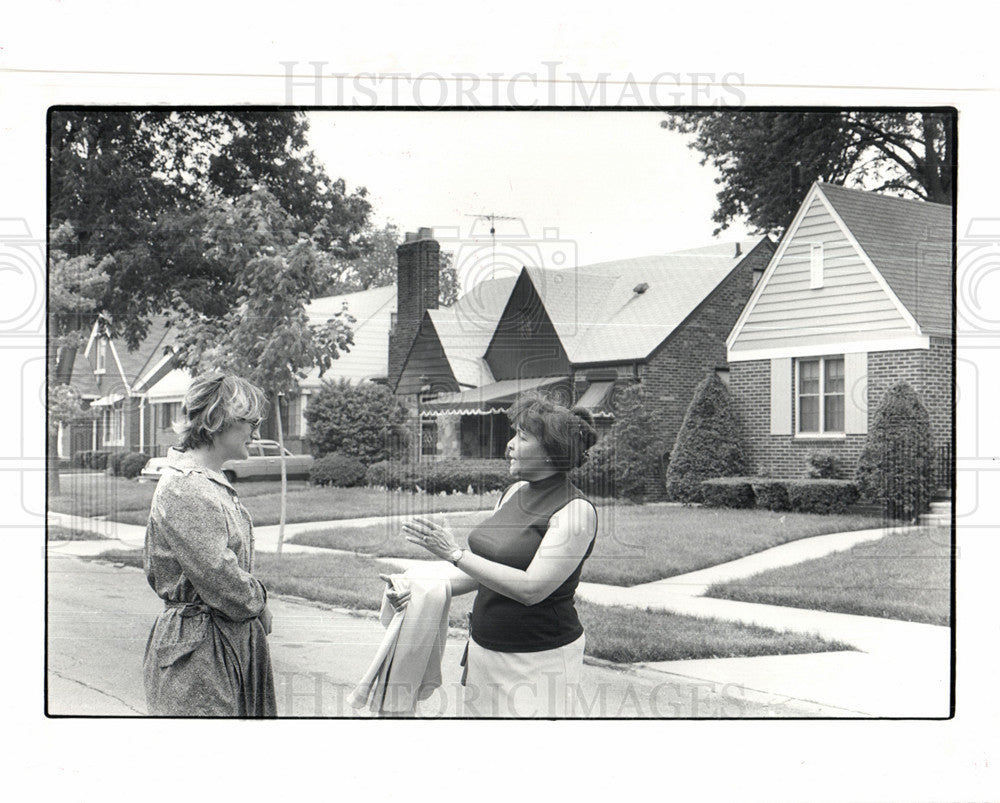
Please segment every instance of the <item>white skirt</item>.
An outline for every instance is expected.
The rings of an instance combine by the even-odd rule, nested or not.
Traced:
[[[470,639],[469,644],[466,679],[461,716],[480,717],[562,718],[574,716],[582,670],[585,639],[585,633],[571,643],[555,649],[532,652],[499,652],[482,647]]]

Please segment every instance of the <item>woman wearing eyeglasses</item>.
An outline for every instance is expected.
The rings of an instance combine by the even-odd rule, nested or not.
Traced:
[[[266,410],[266,395],[256,386],[238,377],[216,373],[196,378],[182,404],[183,419],[174,425],[179,437],[178,450],[172,450],[153,496],[145,539],[144,566],[149,583],[166,605],[150,632],[144,659],[144,681],[149,714],[161,716],[275,717],[275,693],[267,637],[272,625],[264,587],[253,575],[253,533],[251,516],[240,502],[236,491],[220,470],[229,459],[246,459],[250,442]]]

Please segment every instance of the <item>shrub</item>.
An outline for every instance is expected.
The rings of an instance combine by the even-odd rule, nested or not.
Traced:
[[[124,455],[119,462],[118,472],[119,476],[130,479],[138,476],[150,458],[147,454],[140,452],[132,452]]]
[[[571,482],[588,495],[603,497],[616,497],[616,479],[614,459],[614,446],[610,437],[606,436],[600,439],[588,452],[586,460],[582,465],[573,469],[569,474]]]
[[[113,476],[121,476],[121,464],[124,459],[131,454],[136,453],[128,450],[110,451],[107,460],[107,469]]]
[[[310,483],[319,486],[352,487],[362,484],[365,480],[366,472],[364,465],[356,458],[340,454],[331,454],[315,460],[311,468],[309,478]]]
[[[738,476],[746,473],[747,464],[742,432],[729,391],[725,384],[713,372],[697,386],[681,426],[667,467],[666,478],[667,493],[673,499],[685,502],[701,502],[702,482],[711,478]]]
[[[319,391],[311,395],[305,412],[312,452],[317,457],[335,453],[356,458],[366,465],[401,456],[405,452],[408,435],[405,426],[406,412],[386,385],[367,382],[353,385],[342,379],[337,382],[325,381]]]
[[[931,466],[932,441],[929,416],[915,391],[904,382],[889,388],[877,410],[859,461],[856,477],[859,490],[865,499],[881,505],[884,513],[892,518],[909,520],[928,510],[933,488]]]
[[[757,507],[775,511],[785,511],[790,510],[790,505],[786,481],[770,479],[753,479],[752,485]]]
[[[787,489],[789,504],[792,511],[825,514],[834,513],[843,513],[858,500],[858,489],[854,483],[846,480],[814,479],[810,480],[787,480]]]
[[[503,489],[513,483],[505,460],[467,459],[431,462],[414,464],[395,461],[383,461],[370,465],[366,472],[365,479],[366,485],[413,491],[418,489],[431,493],[448,493],[465,492],[470,488],[477,493]]]
[[[111,452],[105,450],[85,450],[74,455],[74,465],[82,468],[86,468],[103,471],[107,469],[108,458]]]
[[[752,508],[755,504],[754,491],[750,480],[746,478],[732,477],[718,478],[703,481],[701,487],[701,494],[704,505],[711,507],[740,508]]]
[[[586,462],[569,474],[572,481],[585,492],[600,496],[614,496],[637,500],[662,497],[664,493],[664,476],[666,445],[663,440],[654,435],[658,428],[655,416],[643,395],[640,385],[632,385],[624,390],[615,400],[615,420],[610,431],[590,449]]]
[[[397,461],[384,460],[371,464],[365,471],[365,485],[372,487],[384,487],[390,490],[401,489],[408,464]]]
[[[836,477],[837,471],[836,458],[832,452],[825,450],[810,452],[807,457],[807,477],[815,479],[831,479]]]

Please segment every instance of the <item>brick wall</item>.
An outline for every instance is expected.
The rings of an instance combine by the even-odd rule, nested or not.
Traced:
[[[726,365],[726,339],[747,302],[753,289],[753,272],[763,270],[770,259],[774,246],[764,240],[740,264],[639,369],[639,375],[644,391],[658,413],[659,425],[656,435],[664,440],[666,453],[670,452],[696,387],[709,374]]]
[[[397,247],[397,308],[395,324],[389,335],[388,370],[388,385],[395,391],[404,360],[418,331],[424,310],[438,308],[440,274],[440,247],[437,241],[430,238],[430,229],[421,229],[419,236],[407,234],[407,241]]]
[[[822,449],[837,455],[838,477],[853,478],[867,435],[850,435],[840,438],[798,440],[791,436],[770,435],[770,360],[735,362],[731,367],[730,386],[747,437],[750,461],[755,473],[762,476],[803,477],[806,473],[806,460],[809,452]],[[930,350],[874,352],[868,353],[868,418],[870,427],[877,409],[887,389],[904,380],[917,392],[928,411],[936,449],[948,449],[951,443],[953,422],[952,413],[952,343],[943,339],[932,339]],[[794,387],[792,405],[794,411]]]

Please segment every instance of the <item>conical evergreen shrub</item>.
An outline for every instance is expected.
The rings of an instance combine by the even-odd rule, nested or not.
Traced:
[[[666,472],[666,487],[668,496],[675,501],[702,502],[701,482],[708,479],[743,475],[747,473],[746,447],[741,427],[728,387],[714,373],[709,375],[697,387],[677,436]]]
[[[896,519],[911,520],[928,510],[933,489],[931,468],[932,438],[929,415],[916,392],[907,383],[899,383],[888,390],[875,414],[857,470],[856,481],[859,491],[867,501],[881,505],[886,516]]]

